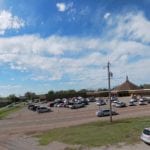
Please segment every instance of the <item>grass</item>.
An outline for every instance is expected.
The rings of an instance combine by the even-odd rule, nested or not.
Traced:
[[[36,136],[39,138],[39,143],[42,145],[46,145],[51,142],[53,141],[57,141],[69,144],[77,144],[91,147],[102,146],[111,145],[116,144],[121,142],[131,144],[135,143],[139,141],[139,137],[144,127],[150,127],[150,117],[144,117],[140,118],[126,119],[114,121],[111,125],[109,122],[105,121],[101,121],[71,127],[54,129],[44,133],[42,133]]]
[[[8,108],[0,109],[0,119],[4,119],[6,117],[10,114],[14,112],[16,112],[24,107],[23,106],[22,104]]]

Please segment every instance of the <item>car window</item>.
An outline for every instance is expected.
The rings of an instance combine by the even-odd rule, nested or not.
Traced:
[[[150,130],[144,129],[143,133],[147,135],[150,135]]]
[[[102,111],[106,113],[110,111],[108,110],[104,110],[105,111]]]

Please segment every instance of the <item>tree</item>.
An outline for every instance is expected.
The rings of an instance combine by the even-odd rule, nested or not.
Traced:
[[[53,100],[55,99],[55,92],[53,91],[49,91],[47,95],[48,100],[52,101]]]
[[[33,92],[26,92],[24,96],[29,100],[32,100],[36,98],[37,97],[35,93]]]
[[[13,103],[14,101],[14,103],[19,101],[19,98],[14,95],[16,94],[12,94],[8,96],[8,99],[11,100],[9,101]]]

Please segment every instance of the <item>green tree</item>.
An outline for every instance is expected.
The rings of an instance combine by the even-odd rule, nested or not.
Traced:
[[[26,92],[24,96],[29,100],[32,100],[36,98],[37,97],[35,93],[33,92]]]
[[[14,101],[14,103],[19,101],[19,98],[14,95],[16,94],[12,94],[8,96],[8,100],[13,103]]]
[[[53,101],[54,100],[56,96],[55,97],[55,92],[53,91],[49,91],[47,95],[47,99],[50,101]]]

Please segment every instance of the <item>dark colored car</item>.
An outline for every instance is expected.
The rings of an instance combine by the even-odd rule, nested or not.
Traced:
[[[90,104],[89,103],[86,99],[83,99],[80,101],[86,105]]]
[[[49,105],[49,107],[54,107],[54,106],[56,102],[50,102]]]
[[[40,105],[34,104],[29,104],[28,107],[29,110],[36,111],[39,106]]]

